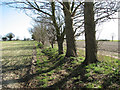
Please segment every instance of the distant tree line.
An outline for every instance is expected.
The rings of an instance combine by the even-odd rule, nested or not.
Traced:
[[[8,41],[6,40],[11,41],[12,41],[12,37],[13,38],[16,36],[12,33],[8,33],[6,36],[2,37],[3,42],[4,41]]]
[[[12,39],[16,36],[12,33],[9,33],[7,34],[6,35],[2,37],[2,41],[16,41],[20,40],[18,36],[16,39]],[[23,41],[30,41],[32,39],[28,38],[24,38]]]

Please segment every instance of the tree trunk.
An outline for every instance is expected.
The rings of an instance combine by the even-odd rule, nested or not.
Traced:
[[[58,51],[59,55],[64,53],[63,50],[63,45],[64,37],[58,37],[57,39],[58,47]]]
[[[13,38],[9,38],[10,42],[12,39]]]
[[[54,45],[52,41],[51,45],[53,49],[54,47]]]
[[[67,48],[66,57],[68,57],[73,56],[73,57],[77,56],[76,49],[75,41],[73,27],[73,21],[70,11],[70,3],[68,2],[64,2],[64,5],[67,7],[67,11],[64,6],[65,23],[66,37]]]
[[[93,2],[85,2],[84,13],[84,18],[85,26],[84,24],[85,30],[85,38],[86,48],[85,49],[86,53],[86,57],[84,62],[82,63],[87,64],[98,62],[97,61],[97,49],[96,38],[95,34],[96,34],[95,28],[94,15],[93,6]]]

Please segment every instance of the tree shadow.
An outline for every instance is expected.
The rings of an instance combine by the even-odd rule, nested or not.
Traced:
[[[106,77],[103,81],[102,87],[105,88],[120,88],[120,73],[118,74],[112,73],[107,75],[106,76]]]
[[[8,72],[9,71],[13,71],[25,68],[29,68],[31,66],[29,65],[15,65],[11,66],[2,66],[2,73]]]
[[[18,57],[16,58],[23,57],[28,57],[33,55],[18,55],[16,56],[4,56],[1,58],[5,59],[14,58]]]
[[[23,64],[18,65],[14,64],[16,65],[6,65],[10,62],[12,62],[6,59],[13,58],[11,59],[15,58],[16,60],[16,57],[18,58],[23,57],[30,57],[32,55],[18,55],[18,56],[6,56],[2,58],[5,60],[5,63],[2,64],[2,73],[8,72],[9,71],[13,71],[25,68],[29,68],[31,66],[29,65],[21,65]],[[16,61],[16,63],[17,63],[17,62]]]
[[[88,77],[85,76],[86,72],[87,74],[85,67],[85,65],[81,64],[79,66],[75,68],[71,73],[70,71],[70,74],[66,76],[62,79],[56,83],[48,87],[51,88],[64,88],[66,82],[70,80],[71,78],[76,77],[77,78],[79,76],[82,78],[78,79],[77,79],[73,81],[74,83],[80,81],[86,82],[86,81]],[[86,88],[84,86],[81,88]],[[79,88],[79,87],[78,86],[78,88]]]
[[[69,61],[66,57],[62,56],[58,57],[57,56],[54,60],[49,58],[51,60],[48,62],[54,62],[52,61],[57,62],[52,66],[50,67],[46,70],[39,71],[35,73],[31,74],[28,73],[24,75],[24,76],[19,79],[14,79],[3,81],[3,84],[7,84],[7,82],[11,83],[22,82],[27,83],[28,81],[41,74],[49,72],[55,69],[60,66]],[[14,70],[18,70],[20,68],[28,67],[28,68],[31,66],[27,65],[29,66],[25,66],[19,65],[21,66],[10,66],[12,67],[16,67],[13,69],[8,69],[8,71],[10,71]],[[41,63],[39,64],[42,64],[47,63],[45,62]],[[3,72],[7,72],[7,71],[3,71]],[[14,82],[11,81],[16,81]],[[7,68],[6,66],[5,68]],[[9,66],[8,65],[8,67],[9,67]],[[29,71],[28,70],[28,72],[29,72]]]

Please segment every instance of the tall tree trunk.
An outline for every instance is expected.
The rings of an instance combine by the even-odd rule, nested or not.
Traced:
[[[85,26],[84,24],[85,32],[85,38],[86,48],[85,49],[86,53],[86,57],[84,62],[82,63],[87,64],[98,62],[97,61],[97,49],[96,38],[95,34],[96,34],[95,28],[94,15],[93,6],[93,2],[85,2],[84,13],[84,18]]]
[[[66,57],[75,56],[73,57],[77,56],[76,49],[75,41],[73,27],[73,21],[70,10],[70,3],[68,2],[63,2],[65,6],[64,8],[65,22],[66,38],[67,46],[67,47]],[[66,10],[66,8],[67,8],[67,9]]]
[[[60,34],[60,30],[56,21],[55,12],[55,2],[51,2],[52,14],[52,18],[51,16],[53,23],[53,24],[56,30],[57,36],[58,49],[58,53],[61,54],[63,54],[63,46],[64,36],[61,36]]]

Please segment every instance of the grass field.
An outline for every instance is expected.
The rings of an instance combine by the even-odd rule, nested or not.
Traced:
[[[18,83],[18,80],[24,76],[27,72],[28,69],[30,65],[30,63],[32,59],[33,46],[33,42],[31,41],[4,41],[6,42],[1,42],[2,44],[2,65],[3,81],[3,87],[12,88],[17,88],[22,87],[22,84],[24,83]]]
[[[81,49],[77,49],[78,57],[74,57],[66,58],[64,54],[60,55],[58,55],[57,48],[56,44],[54,49],[47,47],[41,49],[38,47],[38,43],[31,41],[8,41],[6,42],[2,42],[2,55],[3,83],[3,87],[8,88],[20,88],[24,87],[26,80],[23,80],[24,77],[29,76],[28,74],[33,58],[33,50],[37,51],[34,55],[37,61],[34,70],[35,68],[35,73],[33,73],[29,79],[29,87],[36,88],[42,88],[40,87],[47,88],[45,87],[66,88],[70,89],[77,88],[120,88],[120,84],[119,69],[118,64],[119,60],[108,56],[98,55],[98,60],[101,61],[95,64],[92,64],[85,66],[82,65],[82,61],[83,62],[85,58],[85,54],[84,50],[79,50]],[[36,47],[36,49],[32,48]]]

